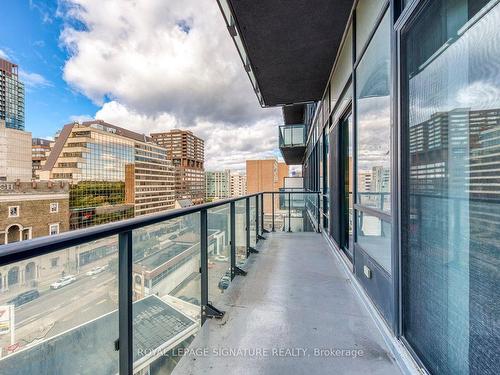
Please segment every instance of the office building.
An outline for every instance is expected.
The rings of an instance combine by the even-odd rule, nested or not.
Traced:
[[[38,174],[47,159],[49,153],[51,149],[51,141],[46,139],[38,138],[32,138],[32,178],[37,180]]]
[[[0,59],[0,120],[5,121],[5,126],[11,129],[24,130],[25,124],[25,118],[24,107],[25,95],[24,84],[19,79],[19,69],[17,65],[1,58]]]
[[[178,129],[174,129],[170,131],[159,133],[152,133],[151,136],[154,141],[163,147],[167,149],[167,155],[175,167],[176,199],[191,199],[194,204],[198,204],[203,203],[205,195],[204,168],[204,141],[200,138],[196,136],[190,131]]]
[[[70,209],[71,213],[70,224],[71,229],[81,228],[170,209],[174,207],[175,198],[174,191],[174,169],[167,157],[167,150],[153,142],[151,138],[98,120],[81,123],[66,124],[56,139],[52,150],[40,173],[41,179],[66,180],[72,183],[70,190]]]
[[[31,133],[18,129],[7,127],[4,120],[0,120],[0,181],[12,182],[18,180],[25,182],[26,181],[31,181],[32,177],[31,147]]]
[[[207,201],[211,201],[223,199],[231,197],[231,174],[230,170],[225,170],[223,171],[206,171],[205,175],[206,193],[205,198]]]
[[[231,191],[230,196],[233,197],[243,196],[247,194],[247,186],[246,175],[242,173],[231,173],[230,180],[231,178]]]

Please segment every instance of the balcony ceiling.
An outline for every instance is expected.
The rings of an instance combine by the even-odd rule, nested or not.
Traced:
[[[272,106],[321,100],[321,98],[349,16],[353,0],[229,0],[233,9],[233,14],[235,18],[262,95],[265,106]]]
[[[304,123],[304,118],[305,104],[297,104],[293,105],[287,106],[282,107],[284,122],[286,125],[293,124],[300,124]]]

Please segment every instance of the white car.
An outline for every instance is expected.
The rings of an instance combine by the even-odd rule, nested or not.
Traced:
[[[62,287],[66,286],[76,281],[76,277],[72,275],[68,275],[61,278],[55,282],[50,285],[50,288],[53,289],[58,289]]]
[[[105,271],[107,268],[107,266],[102,266],[100,267],[95,267],[86,273],[87,276],[92,276],[100,273]]]

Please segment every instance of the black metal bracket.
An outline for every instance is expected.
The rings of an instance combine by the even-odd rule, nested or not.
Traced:
[[[234,273],[235,275],[246,276],[247,274],[247,272],[236,266],[234,268]]]
[[[258,236],[257,234],[257,238],[260,240],[265,240],[266,238],[259,234]]]
[[[213,306],[210,303],[203,307],[205,317],[208,318],[222,319],[224,316],[225,312],[220,310]]]
[[[270,233],[270,231],[266,229],[263,228],[262,231],[264,233]]]
[[[249,253],[258,254],[259,252],[259,251],[252,247],[249,247],[248,250]]]

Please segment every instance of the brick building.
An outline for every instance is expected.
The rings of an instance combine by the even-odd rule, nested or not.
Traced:
[[[69,190],[68,183],[62,182],[41,181],[35,182],[18,182],[0,182],[0,245],[59,233],[69,230]]]

